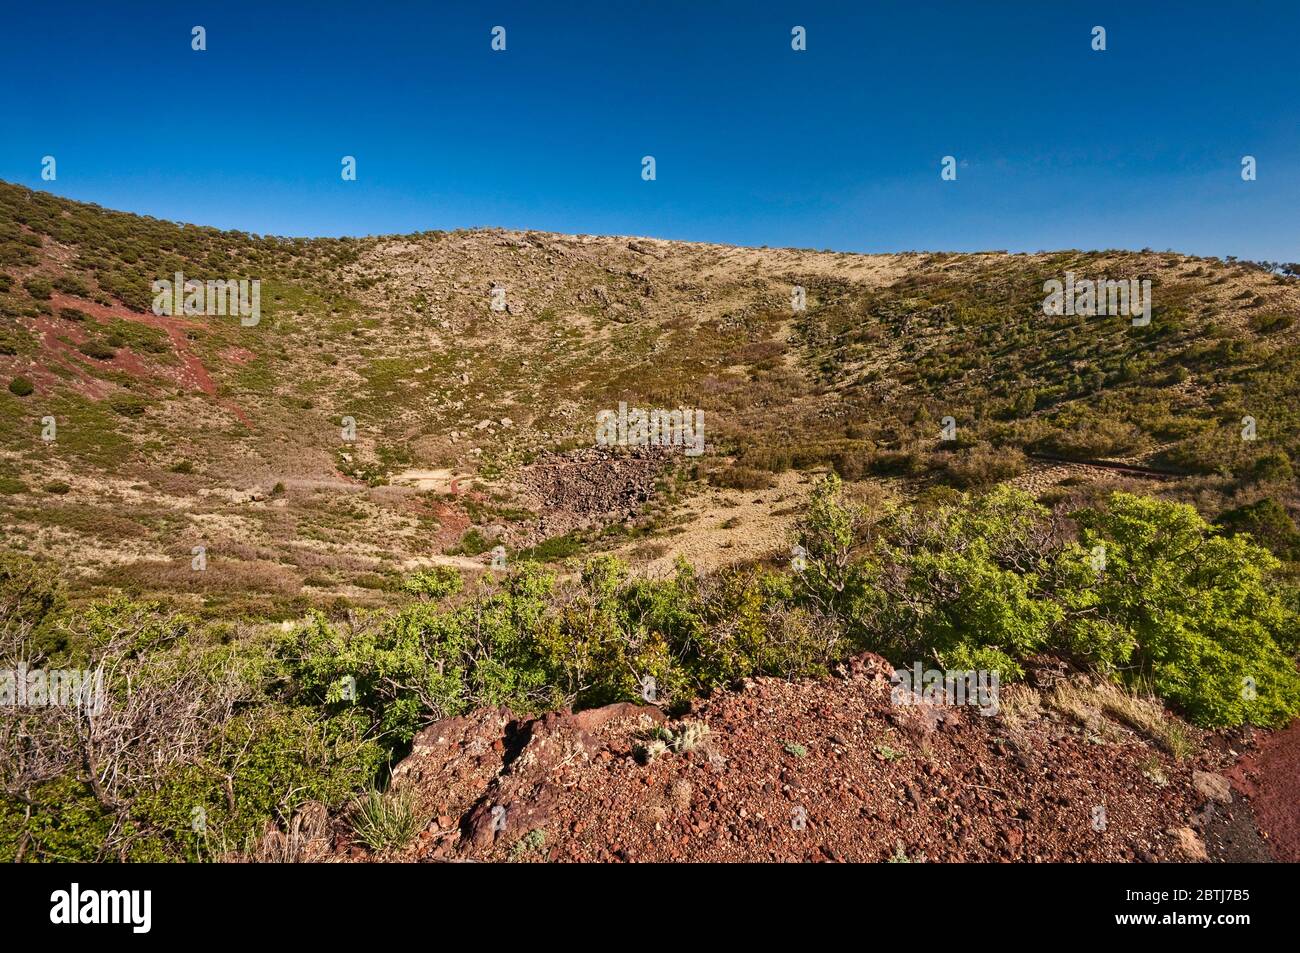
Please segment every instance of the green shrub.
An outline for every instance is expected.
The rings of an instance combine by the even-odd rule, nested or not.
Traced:
[[[804,566],[796,568],[801,596],[822,612],[848,620],[852,623],[867,592],[871,572],[855,554],[867,523],[867,515],[864,508],[845,499],[842,492],[842,480],[832,473],[815,485],[807,508],[797,527],[799,544],[803,548]]]
[[[748,468],[764,470],[776,473],[784,472],[792,467],[793,452],[790,448],[766,447],[747,447],[743,452],[738,464]]]
[[[942,505],[931,511],[902,510],[885,521],[877,544],[862,563],[864,594],[853,607],[855,627],[871,644],[902,660],[932,658],[945,667],[983,652],[1009,660],[1001,675],[1008,680],[1019,675],[1018,661],[1043,650],[1062,615],[1060,607],[1043,596],[1041,575],[1034,570],[1035,528],[1047,514],[1025,494],[1001,486],[983,497],[967,497],[960,505]]]
[[[112,395],[108,401],[110,408],[116,413],[125,417],[134,418],[142,416],[148,408],[148,402],[137,395],[129,393],[118,393]]]
[[[1272,576],[1280,566],[1276,557],[1244,536],[1221,537],[1188,505],[1116,493],[1105,510],[1078,513],[1082,548],[1066,548],[1062,559],[1083,564],[1083,554],[1097,545],[1105,546],[1106,568],[1089,588],[1077,587],[1070,594],[1079,634],[1090,634],[1101,648],[1096,661],[1104,668],[1125,665],[1132,674],[1148,679],[1162,697],[1176,704],[1198,724],[1215,727],[1250,723],[1269,726],[1283,724],[1300,711],[1300,680],[1293,657],[1300,648],[1300,618],[1282,599]]]
[[[1033,449],[1046,454],[1081,460],[1105,459],[1129,453],[1141,448],[1143,444],[1141,435],[1135,426],[1125,420],[1100,417],[1085,413],[1066,413],[1058,416],[1053,422],[1053,428],[1049,434],[1036,441]]]
[[[47,300],[51,297],[53,290],[53,286],[50,281],[43,278],[33,276],[26,279],[22,284],[32,298],[38,300]]]
[[[200,859],[247,847],[260,837],[270,819],[286,819],[308,799],[339,808],[373,781],[386,753],[366,734],[367,720],[355,710],[328,711],[288,705],[275,696],[284,689],[283,675],[261,641],[226,644],[208,639],[183,617],[167,615],[156,606],[122,600],[78,606],[75,612],[61,613],[58,594],[47,573],[31,563],[0,557],[0,615],[21,626],[55,626],[61,638],[44,640],[51,654],[44,663],[40,640],[26,637],[21,650],[31,664],[94,669],[111,661],[105,683],[109,696],[101,717],[116,741],[100,750],[102,790],[89,791],[77,719],[55,721],[29,713],[16,714],[32,743],[65,769],[61,777],[27,784],[28,808],[0,798],[0,859],[12,860],[19,844],[31,860],[152,860]],[[115,735],[111,725],[132,710],[125,704],[129,694],[136,709]],[[22,770],[6,756],[4,772]]]
[[[883,450],[873,454],[868,458],[867,467],[870,473],[887,476],[918,476],[926,471],[926,462],[919,454],[910,451],[896,450]]]
[[[0,477],[0,495],[13,495],[27,492],[28,488],[26,484],[20,479],[11,477]]]
[[[1251,475],[1253,479],[1261,483],[1277,483],[1290,484],[1295,480],[1295,473],[1288,455],[1284,451],[1277,450],[1263,455],[1257,459],[1251,469]]]
[[[527,547],[519,552],[517,558],[521,560],[535,561],[541,563],[549,563],[568,558],[582,553],[585,548],[583,542],[572,534],[563,534],[558,536],[550,537],[531,547]]]
[[[53,280],[52,284],[54,288],[67,294],[79,297],[88,298],[91,292],[87,285],[78,277],[69,273],[64,273]]]
[[[954,505],[895,511],[879,525],[869,546],[863,546],[864,528],[831,479],[817,489],[802,528],[809,566],[799,574],[796,595],[842,619],[851,638],[896,660],[933,659],[945,667],[997,668],[1005,680],[1018,677],[1024,660],[1041,653],[1058,654],[1113,678],[1145,682],[1197,724],[1214,727],[1243,724],[1279,725],[1300,711],[1300,678],[1294,666],[1300,638],[1296,593],[1278,578],[1279,560],[1245,535],[1222,537],[1187,505],[1115,492],[1104,506],[1081,510],[1072,516],[1080,529],[1077,543],[1028,495],[1003,487]]]
[[[526,563],[497,589],[465,605],[447,610],[427,602],[415,603],[371,625],[344,632],[318,612],[295,631],[281,653],[293,676],[300,700],[332,710],[355,707],[366,714],[379,737],[394,748],[407,743],[418,728],[433,719],[455,715],[483,705],[506,705],[519,712],[544,711],[562,699],[548,678],[548,670],[536,642],[552,580]]]
[[[1294,316],[1287,314],[1273,313],[1251,315],[1250,322],[1251,329],[1262,334],[1272,334],[1289,329],[1294,324]]]
[[[1026,461],[1023,452],[1014,447],[996,448],[986,444],[980,444],[955,454],[945,461],[946,476],[952,485],[962,488],[982,487],[1014,478],[1024,472]]]
[[[1285,507],[1273,498],[1267,497],[1258,501],[1224,512],[1214,521],[1228,535],[1248,534],[1282,559],[1300,561],[1300,531]]]
[[[20,375],[14,377],[10,382],[8,386],[9,391],[19,397],[25,397],[31,395],[34,391],[34,386],[31,380]]]
[[[493,542],[482,534],[477,528],[471,526],[462,536],[457,545],[446,552],[450,555],[457,555],[474,556],[483,554],[493,548]]]
[[[87,356],[97,360],[112,360],[116,355],[116,351],[105,342],[98,340],[90,340],[79,345],[78,350]]]
[[[431,601],[436,601],[458,593],[463,589],[463,580],[459,571],[449,566],[439,566],[426,570],[421,570],[406,576],[401,585],[403,591]]]
[[[0,632],[16,631],[19,626],[36,631],[53,622],[64,603],[64,594],[56,569],[52,566],[37,561],[28,556],[0,550]]]

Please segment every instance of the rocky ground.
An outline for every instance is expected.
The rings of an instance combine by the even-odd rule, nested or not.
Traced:
[[[1263,737],[1257,746],[1236,764],[1230,774],[1234,786],[1248,798],[1254,817],[1267,835],[1272,856],[1283,862],[1300,862],[1300,721],[1286,729]]]
[[[433,724],[416,737],[411,755],[395,768],[392,788],[411,792],[430,821],[407,850],[381,858],[414,861],[550,861],[1143,862],[1294,859],[1294,747],[1295,731],[1269,736],[1206,736],[1195,755],[1178,760],[1118,723],[1088,726],[1036,700],[1034,691],[1005,690],[1000,714],[983,718],[976,709],[893,705],[888,662],[870,654],[857,657],[835,677],[813,683],[760,679],[705,701],[674,720],[653,706],[619,705],[521,720],[504,710],[485,710]],[[382,859],[355,844],[345,816],[323,824],[302,857],[358,861]]]
[[[531,542],[580,530],[633,520],[654,494],[656,481],[670,462],[672,451],[654,447],[615,448],[586,448],[563,453],[545,452],[521,471],[513,488],[522,502],[538,514],[524,538]]]

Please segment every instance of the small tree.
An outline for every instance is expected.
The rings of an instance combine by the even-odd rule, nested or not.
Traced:
[[[871,570],[861,561],[853,557],[863,540],[869,520],[864,507],[844,499],[841,479],[831,472],[817,484],[813,491],[807,511],[797,526],[799,545],[803,548],[802,561],[796,561],[794,568],[801,581],[800,594],[822,611],[848,618],[855,614],[855,607],[865,597]]]

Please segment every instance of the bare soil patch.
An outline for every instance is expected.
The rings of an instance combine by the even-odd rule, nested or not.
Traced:
[[[759,679],[697,704],[693,711],[672,722],[651,706],[622,705],[524,720],[496,708],[437,723],[418,735],[412,755],[395,770],[396,785],[412,786],[434,819],[401,858],[411,860],[694,861],[1144,861],[1205,860],[1206,797],[1193,781],[1194,770],[1216,770],[1220,756],[1211,749],[1193,761],[1177,761],[1119,725],[1104,743],[1069,719],[1048,711],[1030,718],[981,717],[974,709],[897,706],[890,701],[889,663],[869,653],[852,660],[838,676],[814,682]],[[642,751],[648,732],[663,724],[675,732],[690,724],[708,727],[689,749],[647,759]],[[342,822],[334,828],[337,858],[376,859],[353,844]]]

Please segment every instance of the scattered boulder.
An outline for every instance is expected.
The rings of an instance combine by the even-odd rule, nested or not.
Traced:
[[[1193,862],[1204,862],[1208,860],[1208,854],[1204,843],[1198,834],[1190,827],[1180,827],[1178,828],[1170,828],[1168,832],[1173,836],[1175,849],[1183,859]]]
[[[1230,781],[1222,775],[1197,770],[1192,773],[1192,782],[1196,791],[1208,800],[1224,804],[1231,804],[1232,797]]]
[[[553,712],[518,726],[515,733],[518,751],[479,802],[470,812],[463,826],[466,840],[479,850],[492,844],[499,838],[513,841],[550,821],[567,773],[579,770],[598,755],[603,748],[595,733],[612,721],[630,721],[648,726],[663,723],[666,718],[658,708],[627,703],[618,703],[574,714],[570,711]]]

